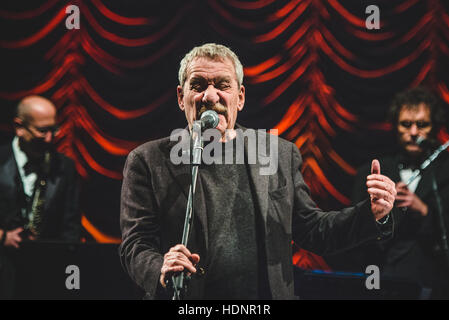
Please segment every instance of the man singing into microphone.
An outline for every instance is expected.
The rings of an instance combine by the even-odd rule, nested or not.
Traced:
[[[335,268],[349,268],[355,271],[365,270],[366,266],[372,264],[379,265],[383,275],[413,281],[425,288],[433,289],[432,298],[449,297],[447,290],[449,270],[443,262],[440,239],[440,230],[436,216],[436,202],[431,186],[431,175],[429,170],[425,171],[409,185],[405,185],[422,163],[438,145],[436,135],[439,130],[445,123],[445,116],[441,105],[435,96],[429,91],[423,88],[413,88],[400,93],[393,99],[389,112],[392,125],[397,137],[398,146],[397,153],[380,159],[383,172],[396,182],[397,195],[392,215],[395,221],[394,236],[391,240],[384,242],[379,242],[348,252],[346,256],[332,257],[332,263]],[[443,206],[443,213],[447,216],[449,208],[449,157],[445,150],[435,161],[432,165],[436,177]],[[366,175],[370,169],[368,164],[359,169],[354,185],[353,204],[366,197],[366,192],[364,187]],[[420,139],[425,142],[419,144]]]
[[[181,245],[188,190],[191,181],[190,166],[185,164],[174,165],[169,156],[174,143],[166,138],[144,144],[130,153],[125,166],[121,202],[121,217],[122,241],[120,252],[122,264],[134,281],[146,291],[146,298],[152,299],[171,298],[170,277],[180,272],[192,274],[183,298],[187,299],[294,299],[294,287],[291,240],[307,249],[320,254],[331,252],[373,241],[378,241],[390,236],[392,227],[390,216],[396,194],[395,185],[388,177],[381,175],[378,160],[373,161],[371,172],[365,180],[368,197],[353,207],[337,212],[322,212],[314,203],[300,172],[302,161],[298,148],[292,143],[279,138],[277,146],[278,170],[270,175],[261,174],[259,163],[200,165],[196,188],[194,221],[187,246]],[[227,47],[210,43],[192,49],[181,61],[177,91],[179,108],[184,112],[190,129],[205,110],[215,110],[219,116],[218,130],[221,134],[220,141],[225,149],[247,131],[236,123],[238,112],[243,109],[245,101],[245,89],[243,85],[243,68],[237,56]],[[249,150],[245,149],[247,159]]]

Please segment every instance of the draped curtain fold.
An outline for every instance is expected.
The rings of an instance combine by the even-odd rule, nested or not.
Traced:
[[[61,131],[57,139],[58,150],[73,159],[83,182],[82,195],[83,225],[89,236],[100,242],[120,242],[119,220],[119,200],[123,165],[129,151],[145,141],[168,135],[173,129],[186,126],[184,117],[177,107],[176,90],[179,61],[192,47],[207,42],[227,44],[239,55],[245,67],[246,105],[238,118],[243,125],[256,128],[277,128],[281,136],[295,143],[302,153],[304,162],[302,172],[315,200],[324,209],[343,207],[350,204],[351,182],[358,165],[394,149],[394,140],[386,118],[387,105],[395,93],[412,86],[427,85],[448,105],[449,98],[449,4],[442,0],[295,0],[291,1],[277,0],[217,0],[191,1],[47,0],[43,1],[3,1],[0,5],[0,103],[1,107],[0,134],[4,140],[12,134],[11,119],[17,101],[28,94],[39,94],[50,98],[58,108]],[[380,30],[367,30],[365,22],[369,14],[364,11],[371,4],[380,8]],[[70,14],[65,12],[68,5],[77,5],[80,11],[80,29],[67,30],[65,22]],[[314,256],[306,264],[326,268],[324,261]],[[441,140],[449,138],[446,130],[440,133]],[[296,254],[294,261],[305,261]]]

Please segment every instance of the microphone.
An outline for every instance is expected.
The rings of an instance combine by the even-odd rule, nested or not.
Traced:
[[[191,137],[192,143],[192,165],[201,165],[201,158],[203,147],[203,143],[202,136],[201,132],[206,129],[212,128],[216,128],[219,122],[219,118],[217,112],[211,110],[207,110],[201,114],[200,119],[193,122],[192,129]]]
[[[418,136],[415,141],[417,145],[424,149],[433,149],[434,147],[434,142],[430,139],[426,139],[425,137],[419,136]]]
[[[216,128],[218,126],[219,122],[219,118],[217,112],[216,112],[212,110],[206,110],[206,111],[202,113],[200,118],[201,124],[202,129]]]
[[[419,146],[423,146],[423,145],[428,143],[427,139],[421,136],[418,136],[416,139],[416,144]]]

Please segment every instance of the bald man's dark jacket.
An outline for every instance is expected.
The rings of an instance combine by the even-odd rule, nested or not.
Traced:
[[[249,183],[261,224],[256,227],[261,231],[267,269],[268,286],[273,299],[294,299],[294,286],[292,256],[292,240],[304,248],[319,254],[333,252],[365,243],[390,234],[379,229],[371,211],[369,201],[365,200],[353,207],[337,212],[324,212],[319,209],[310,197],[309,190],[300,172],[302,161],[298,148],[292,143],[279,138],[278,143],[278,169],[273,175],[261,175],[259,170],[263,161],[253,164],[247,164]],[[190,166],[186,164],[174,165],[170,159],[170,150],[175,144],[168,137],[141,145],[129,154],[124,170],[124,176],[121,199],[121,216],[122,242],[120,248],[120,255],[123,266],[134,281],[146,291],[146,298],[153,299],[161,298],[159,281],[164,254],[173,246],[181,242],[190,176]],[[208,220],[205,206],[206,197],[199,178],[196,189],[194,223],[188,246],[189,250],[201,256],[200,266],[204,268],[207,277],[208,235]],[[203,296],[204,277],[195,277],[190,281],[187,299],[208,299]],[[265,150],[259,151],[259,160],[268,154]],[[256,136],[268,139],[266,133]],[[249,148],[245,143],[245,154]]]
[[[42,240],[79,241],[81,227],[78,196],[79,185],[78,176],[72,160],[59,153],[54,153],[52,157],[52,162],[50,174],[47,180],[44,211],[45,221],[41,237]],[[22,183],[12,148],[11,142],[0,147],[0,229],[12,230],[18,227],[23,227],[24,220],[21,217],[21,210],[25,203],[25,196]]]

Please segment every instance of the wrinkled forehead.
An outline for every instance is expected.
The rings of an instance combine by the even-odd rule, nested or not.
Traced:
[[[399,121],[406,120],[422,120],[431,121],[431,113],[430,109],[426,104],[422,103],[421,104],[415,105],[403,105],[401,109],[398,117]]]
[[[215,57],[209,57],[196,57],[187,65],[186,70],[186,82],[193,76],[207,75],[213,75],[223,77],[229,77],[238,82],[235,68],[234,64],[232,60],[226,57],[217,56]]]

